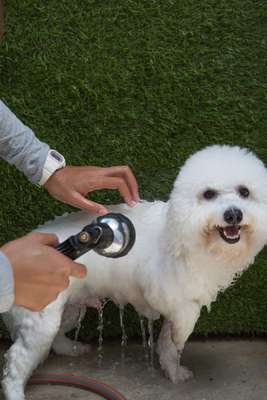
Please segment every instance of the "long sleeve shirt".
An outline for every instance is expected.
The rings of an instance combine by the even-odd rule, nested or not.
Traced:
[[[30,128],[23,124],[0,99],[0,157],[10,163],[15,165],[17,169],[23,172],[30,182],[34,183],[38,183],[41,179],[43,167],[49,151],[49,146],[38,139]],[[12,267],[8,259],[3,252],[0,251],[0,313],[6,312],[10,309],[14,301],[14,280]]]

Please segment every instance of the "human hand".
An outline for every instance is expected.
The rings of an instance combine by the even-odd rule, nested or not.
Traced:
[[[130,207],[134,206],[139,200],[138,188],[136,180],[131,170],[128,166],[117,166],[106,168],[91,166],[68,166],[55,172],[44,185],[49,194],[55,198],[63,202],[92,213],[99,214],[105,214],[109,211],[102,205],[87,199],[84,197],[89,193],[101,189],[117,189]]]
[[[1,251],[6,255],[12,265],[15,287],[15,298],[14,303],[19,306],[23,306],[34,311],[39,311],[57,298],[58,294],[69,286],[69,277],[83,278],[86,274],[86,270],[84,266],[73,261],[63,255],[54,248],[58,243],[57,237],[54,235],[35,232],[10,242],[1,247]]]

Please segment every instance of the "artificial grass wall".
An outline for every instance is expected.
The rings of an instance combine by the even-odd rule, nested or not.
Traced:
[[[148,199],[167,199],[172,183],[184,160],[193,152],[209,144],[220,143],[236,144],[250,148],[267,164],[267,6],[266,1],[244,0],[105,0],[100,1],[76,0],[34,0],[9,0],[6,5],[6,38],[0,46],[0,95],[17,115],[34,130],[39,137],[64,154],[69,164],[93,164],[101,166],[128,164],[132,167],[138,180],[142,197]],[[267,332],[267,251],[263,250],[253,267],[231,288],[221,296],[209,315],[204,311],[196,329],[197,333],[263,334]],[[58,203],[41,190],[29,184],[22,175],[13,168],[2,162],[0,166],[1,191],[0,236],[1,243],[21,235],[54,216],[70,210],[66,205]],[[118,335],[118,313],[113,310],[108,315],[104,335]],[[130,310],[127,315],[127,333],[133,335],[139,332],[138,320]],[[91,197],[107,203],[120,201],[119,196],[111,192],[98,192]],[[96,318],[92,312],[86,319],[96,325]],[[88,337],[86,323],[81,334]]]

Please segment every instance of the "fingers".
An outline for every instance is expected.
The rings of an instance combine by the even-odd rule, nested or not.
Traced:
[[[87,193],[91,192],[95,190],[106,189],[117,189],[127,204],[132,207],[140,200],[137,182],[133,173],[128,166],[115,166],[106,168],[95,167],[88,167],[87,172],[88,181],[85,187]],[[85,201],[84,204],[85,209],[91,212],[95,212],[98,214],[103,214],[106,209],[102,206],[96,203],[91,202],[90,204]],[[77,204],[81,204],[81,197]]]
[[[108,211],[103,205],[102,205],[87,199],[80,194],[80,193],[77,192],[72,195],[72,198],[69,203],[75,207],[79,208],[90,213],[99,215],[103,215],[109,212]]]
[[[133,197],[129,187],[127,183],[127,181],[120,177],[105,177],[102,182],[103,186],[107,188],[108,189],[116,189],[118,190],[125,201],[130,207],[133,207],[136,203],[133,199]]]
[[[58,281],[59,280],[60,284],[63,284],[63,286],[60,290],[63,290],[67,288],[69,284],[69,277],[71,276],[77,278],[83,278],[86,276],[87,272],[86,267],[82,264],[75,262],[59,252],[53,249],[53,252],[55,252],[57,256],[54,272],[57,276]],[[55,282],[56,277],[53,281]],[[64,286],[65,284],[66,286],[65,288]]]
[[[140,200],[138,192],[138,186],[134,174],[128,166],[117,166],[105,168],[89,166],[77,167],[69,166],[55,172],[49,179],[45,185],[45,187],[52,196],[63,202],[95,214],[103,214],[107,213],[107,209],[103,206],[97,203],[87,200],[84,196],[96,190],[105,189],[117,189],[127,204],[132,207]]]
[[[76,278],[80,278],[80,279],[85,277],[87,273],[86,267],[82,264],[76,263],[77,262],[72,262],[71,270],[70,275]]]
[[[27,235],[28,237],[30,236],[32,240],[41,244],[52,246],[54,247],[59,244],[59,241],[56,235],[52,234],[38,232],[34,232]]]
[[[118,190],[125,201],[130,207],[133,207],[136,203],[136,202],[133,198],[132,194],[126,180],[121,177],[102,175],[104,176],[98,176],[97,180],[95,181],[93,186],[94,190],[105,189],[114,189]]]
[[[132,196],[132,200],[136,202],[138,202],[140,199],[138,191],[138,185],[134,175],[130,168],[127,166],[115,166],[113,167],[105,168],[106,174],[108,176],[115,176],[122,177],[125,181],[129,189]]]
[[[85,278],[85,277],[87,273],[86,267],[82,264],[74,262],[68,259],[69,263],[68,265],[65,260],[65,264],[64,268],[60,266],[58,271],[57,271],[53,274],[55,278],[53,283],[50,285],[55,285],[53,286],[57,287],[58,291],[62,291],[68,288],[69,284],[69,279],[70,277],[74,277],[80,279]]]

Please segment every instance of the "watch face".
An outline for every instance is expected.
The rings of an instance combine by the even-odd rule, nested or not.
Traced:
[[[57,161],[61,163],[62,161],[63,163],[63,159],[62,157],[59,153],[54,150],[51,150],[50,155]]]

